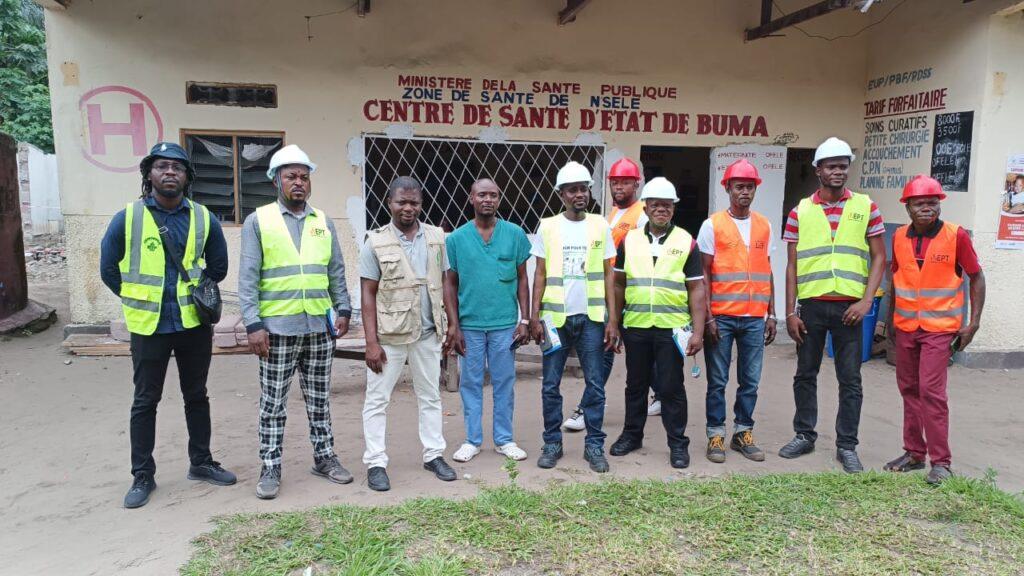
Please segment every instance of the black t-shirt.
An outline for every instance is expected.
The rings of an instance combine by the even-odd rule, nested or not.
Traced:
[[[684,265],[683,271],[688,281],[699,280],[703,278],[703,271],[701,255],[695,240],[691,240],[690,254],[688,256]],[[616,271],[624,271],[626,242],[623,240],[618,248],[617,255],[614,267]],[[648,240],[653,244],[662,244],[675,227],[670,225],[666,234],[660,238],[656,239],[651,235],[649,224],[644,226],[644,233],[648,235]],[[657,262],[656,256],[653,262]]]

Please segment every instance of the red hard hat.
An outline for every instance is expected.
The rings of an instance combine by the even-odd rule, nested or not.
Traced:
[[[637,164],[628,158],[623,158],[613,163],[611,167],[608,176],[610,178],[632,178],[640,180],[641,176],[639,168]]]
[[[754,180],[756,185],[760,185],[762,181],[755,166],[751,164],[745,159],[740,159],[727,167],[724,174],[721,184],[727,186],[729,180],[738,178],[743,179],[750,179]]]
[[[936,196],[941,200],[945,199],[946,195],[942,190],[941,184],[935,179],[923,174],[918,174],[909,181],[904,188],[900,201],[906,203],[911,197],[921,197]]]

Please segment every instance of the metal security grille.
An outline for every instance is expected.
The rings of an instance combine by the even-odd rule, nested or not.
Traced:
[[[475,180],[485,177],[493,179],[503,191],[500,216],[532,233],[536,230],[541,219],[561,212],[564,208],[553,188],[558,169],[570,160],[580,162],[596,175],[592,197],[602,199],[604,146],[527,142],[505,142],[495,143],[470,140],[435,138],[396,138],[380,135],[364,135],[365,162],[363,173],[363,184],[367,229],[373,229],[389,223],[390,219],[386,198],[389,183],[398,176],[412,176],[424,185],[423,221],[450,231],[471,219],[472,209],[468,201],[469,188]],[[601,213],[601,208],[592,198],[590,211]]]

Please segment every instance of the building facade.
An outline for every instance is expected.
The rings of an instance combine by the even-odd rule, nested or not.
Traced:
[[[558,24],[558,0],[501,1],[323,0],[255,3],[238,0],[159,2],[45,0],[52,103],[70,271],[72,322],[103,322],[119,316],[118,303],[98,279],[99,242],[110,216],[140,194],[138,162],[157,139],[178,141],[189,150],[200,172],[194,195],[223,220],[232,255],[238,253],[240,222],[254,207],[273,199],[274,191],[261,173],[274,150],[284,143],[301,145],[321,167],[313,178],[313,202],[335,219],[350,264],[366,229],[388,221],[381,199],[386,182],[396,174],[413,174],[427,185],[426,220],[455,228],[469,217],[465,188],[476,176],[491,176],[506,190],[506,217],[530,229],[559,208],[551,189],[557,165],[575,158],[601,174],[623,154],[641,161],[646,177],[667,176],[681,192],[679,223],[692,230],[724,201],[715,175],[737,156],[751,157],[766,176],[754,208],[769,216],[780,235],[783,214],[817,186],[810,160],[814,147],[830,135],[847,139],[858,154],[849,187],[873,195],[891,229],[908,221],[898,196],[906,179],[920,172],[940,175],[950,191],[944,215],[971,230],[989,280],[988,305],[971,361],[993,365],[1024,364],[1024,324],[1017,319],[1015,298],[1024,252],[996,248],[1004,202],[1008,158],[1023,153],[1024,83],[1024,2],[1006,0],[877,2],[866,12],[839,10],[758,40],[744,41],[744,30],[759,25],[761,3],[751,0],[650,0],[635,3],[589,2],[568,25]],[[778,1],[775,17],[813,3],[809,0]],[[596,204],[607,205],[603,178],[597,177]],[[236,282],[233,269],[223,287],[230,295]],[[357,282],[355,266],[348,266],[352,286]],[[775,265],[781,271],[785,255],[777,253]]]

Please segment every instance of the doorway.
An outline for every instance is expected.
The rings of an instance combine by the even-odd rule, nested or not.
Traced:
[[[659,176],[664,177],[675,185],[679,202],[676,207],[673,223],[687,230],[695,238],[702,224],[709,214],[709,172],[711,147],[641,146],[641,159],[645,182]]]
[[[787,156],[782,218],[783,226],[792,208],[796,207],[800,200],[811,195],[817,190],[819,183],[815,173],[815,169],[811,164],[816,149],[810,148],[787,148]],[[782,230],[776,235],[781,238]]]

